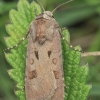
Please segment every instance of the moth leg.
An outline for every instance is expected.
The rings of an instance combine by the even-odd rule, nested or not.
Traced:
[[[64,36],[60,30],[59,32],[60,34],[62,39],[67,43],[70,47],[71,48],[76,51],[78,51],[84,53],[84,51],[82,50],[75,49],[67,40]],[[66,29],[67,28],[63,28],[61,29],[62,31]]]
[[[29,33],[29,30],[28,30],[24,37],[14,46],[11,47],[4,50],[2,51],[5,52],[6,50],[10,50],[15,48],[19,46],[27,37]]]

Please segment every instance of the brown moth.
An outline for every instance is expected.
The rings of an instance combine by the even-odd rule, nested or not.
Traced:
[[[61,30],[57,21],[54,19],[53,14],[54,11],[61,6],[73,0],[69,0],[69,1],[62,4],[55,8],[52,12],[48,11],[45,11],[42,5],[40,4],[44,11],[43,13],[39,15],[31,22],[29,30],[22,40],[14,46],[6,49],[3,51],[12,49],[18,46],[23,40],[27,38],[27,37],[30,32],[29,40],[28,38],[27,56],[26,61],[25,80],[25,84],[26,100],[64,100],[64,83],[63,68],[62,55],[61,42],[60,37],[61,39]],[[62,38],[69,44],[64,38],[64,37]],[[72,46],[69,47],[73,48]]]
[[[64,83],[63,72],[62,55],[61,45],[60,34],[60,30],[58,22],[54,19],[52,13],[49,11],[44,11],[43,14],[38,15],[34,21],[32,22],[31,22],[29,31],[30,35],[28,42],[26,64],[26,73],[25,86],[26,96],[26,100],[64,100]]]
[[[30,36],[28,40],[27,54],[26,63],[26,71],[25,76],[26,74],[25,80],[25,84],[26,100],[64,100],[64,83],[63,68],[62,55],[61,42],[60,38],[61,30],[58,23],[54,18],[53,16],[53,12],[59,7],[64,4],[69,2],[73,0],[71,0],[69,1],[64,3],[55,8],[52,12],[48,11],[45,11],[43,7],[39,1],[38,1],[43,9],[44,11],[43,13],[39,15],[31,22],[29,31],[27,32],[30,33]]]

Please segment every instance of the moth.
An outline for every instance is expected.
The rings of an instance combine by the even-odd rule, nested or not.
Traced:
[[[35,20],[31,22],[29,31],[30,35],[29,39],[28,40],[27,54],[26,63],[26,73],[25,86],[26,96],[26,100],[64,100],[64,84],[63,71],[62,54],[61,45],[60,34],[60,30],[61,32],[58,22],[53,18],[53,14],[49,11],[44,11],[43,13],[37,16]]]
[[[60,36],[60,30],[58,22],[54,19],[52,13],[49,11],[44,11],[43,14],[38,15],[35,20],[31,22],[29,31],[30,35],[29,39],[28,40],[27,54],[26,63],[26,75],[25,84],[26,96],[26,100],[64,100],[64,83],[63,72],[62,55],[61,45]]]
[[[64,84],[63,65],[62,58],[61,39],[61,29],[59,26],[58,22],[54,19],[53,14],[54,11],[59,7],[71,1],[73,0],[71,0],[69,1],[64,3],[55,8],[52,12],[48,11],[45,11],[42,5],[40,4],[44,11],[43,13],[39,15],[31,22],[30,27],[25,37],[15,46],[7,49],[11,49],[18,46],[26,37],[27,39],[28,34],[30,34],[29,38],[28,39],[27,53],[26,60],[25,80],[25,84],[26,100],[64,100]],[[40,3],[39,0],[38,2]]]

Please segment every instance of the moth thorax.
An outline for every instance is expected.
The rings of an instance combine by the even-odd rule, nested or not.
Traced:
[[[37,38],[37,42],[41,44],[43,44],[46,40],[46,35],[43,33],[39,34],[39,32],[36,37]]]

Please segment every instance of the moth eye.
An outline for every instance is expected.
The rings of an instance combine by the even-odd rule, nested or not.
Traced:
[[[48,51],[48,57],[50,57],[51,53],[51,51]]]
[[[38,52],[39,51],[34,51],[36,58],[39,59]]]

